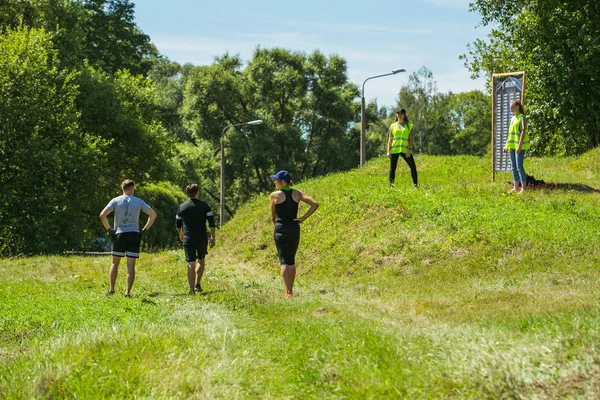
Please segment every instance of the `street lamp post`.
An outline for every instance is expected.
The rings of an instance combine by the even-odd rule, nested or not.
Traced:
[[[248,122],[237,124],[229,125],[225,127],[222,131],[221,138],[221,152],[220,175],[220,226],[223,226],[225,222],[225,188],[224,184],[225,178],[225,163],[224,140],[226,130],[233,127],[237,127],[249,125],[259,125],[263,123],[263,120],[254,120]]]
[[[366,162],[366,141],[365,137],[366,131],[366,109],[364,91],[365,83],[369,80],[390,75],[394,75],[398,73],[405,72],[405,69],[395,69],[390,73],[369,77],[364,81],[362,85],[361,100],[361,119],[360,142],[360,167]]]

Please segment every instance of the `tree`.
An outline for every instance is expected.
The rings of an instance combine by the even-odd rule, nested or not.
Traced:
[[[475,0],[471,6],[471,10],[481,13],[483,25],[495,24],[488,38],[488,42],[479,39],[469,49],[469,55],[461,56],[474,76],[514,70],[524,70],[527,74],[526,108],[533,145],[532,154],[578,154],[600,143],[600,118],[597,112],[600,106],[600,84],[597,78],[597,61],[600,57],[600,37],[598,30],[600,23],[600,3],[578,0],[536,0],[526,1],[508,0],[500,2],[489,0]]]
[[[365,111],[367,124],[366,127],[366,145],[367,159],[381,156],[387,154],[388,135],[389,126],[394,122],[397,108],[393,110],[389,110],[385,107],[379,108],[376,101],[367,102]],[[360,114],[360,104],[356,104],[357,119],[356,121],[357,125],[351,130],[353,140],[356,140],[352,144],[352,153],[355,160],[359,157],[359,148],[360,122],[359,118]]]
[[[435,93],[431,101],[431,107],[428,114],[430,119],[428,134],[425,141],[427,154],[440,155],[453,155],[454,151],[451,143],[458,131],[457,127],[452,124],[451,115],[451,108],[455,95],[451,92],[447,93]]]
[[[156,97],[153,83],[150,79],[132,75],[127,70],[117,72],[114,76],[100,70],[89,67],[79,74],[77,81],[79,89],[76,101],[76,106],[80,113],[79,123],[82,130],[99,142],[104,154],[96,162],[102,173],[102,177],[94,182],[94,191],[96,198],[103,199],[110,188],[115,187],[115,182],[120,182],[127,177],[139,183],[149,180],[168,180],[173,178],[176,173],[171,161],[174,149],[173,140],[161,124],[157,117]],[[104,206],[99,202],[97,206]]]
[[[83,52],[83,56],[92,65],[102,69],[107,72],[115,72],[119,70],[126,69],[135,75],[140,74],[147,74],[158,55],[156,48],[151,43],[149,37],[141,32],[134,21],[134,4],[129,0],[84,0],[83,4],[87,13],[82,22],[86,45]]]
[[[134,20],[134,4],[129,0],[11,0],[0,4],[0,28],[4,29],[22,26],[45,29],[51,35],[56,50],[60,69],[78,69],[83,67],[85,63],[110,73],[126,68],[133,74],[147,74],[158,56],[158,52],[148,36],[139,30]]]
[[[305,152],[306,156],[300,172],[300,177],[307,177],[326,174],[334,171],[347,170],[358,165],[358,147],[351,147],[351,136],[348,128],[356,113],[354,100],[358,95],[358,87],[348,81],[346,61],[337,55],[326,57],[318,50],[307,57],[305,64],[306,78],[308,82],[306,97],[302,105],[298,118],[306,144]]]
[[[87,195],[90,183],[99,180],[100,172],[96,167],[96,162],[101,156],[100,143],[80,130],[78,124],[79,113],[76,106],[77,86],[77,74],[57,70],[57,53],[53,49],[50,35],[39,29],[18,28],[14,30],[8,27],[0,38],[0,113],[0,194],[0,255],[47,253],[77,247],[87,239],[86,232],[90,216],[90,203],[79,201]]]
[[[414,125],[414,153],[427,152],[429,147],[428,142],[432,136],[432,111],[433,99],[437,92],[437,83],[434,81],[432,72],[423,66],[416,72],[414,72],[409,76],[408,85],[401,87],[397,107],[406,109],[409,120]]]
[[[184,86],[181,113],[184,128],[192,133],[192,143],[199,148],[196,152],[188,146],[180,146],[185,154],[181,162],[187,165],[201,153],[207,154],[208,149],[213,149],[213,162],[202,163],[203,170],[198,175],[213,178],[204,180],[209,197],[217,198],[220,139],[224,127],[261,118],[265,123],[258,127],[229,129],[225,133],[227,204],[229,213],[233,213],[237,207],[249,198],[272,188],[272,183],[267,176],[277,170],[286,169],[297,179],[348,169],[357,164],[358,138],[351,126],[357,115],[357,87],[348,81],[345,60],[336,55],[328,57],[317,51],[309,55],[278,48],[270,49],[257,48],[252,59],[245,68],[238,56],[224,55],[215,59],[214,65],[183,68],[181,77]]]
[[[268,175],[271,170],[287,169],[294,176],[298,176],[306,156],[305,151],[306,146],[304,133],[301,127],[301,112],[308,90],[308,82],[306,78],[305,61],[305,54],[277,48],[267,49],[257,48],[245,72],[249,82],[251,102],[255,111],[265,121],[265,125],[252,134],[248,161],[256,172],[256,178],[259,182],[261,191],[272,187]]]
[[[244,93],[244,87],[248,85],[242,75],[242,63],[239,57],[227,54],[216,59],[214,64],[210,66],[191,67],[185,73],[185,83],[181,111],[184,127],[192,133],[194,140],[207,140],[218,145],[221,137],[221,131],[224,126],[246,121],[249,114],[249,100]]]
[[[225,131],[226,157],[226,186],[231,188],[227,193],[227,204],[233,206],[228,211],[233,212],[237,206],[250,197],[272,187],[268,175],[275,169],[288,169],[294,174],[304,155],[304,145],[300,128],[295,124],[306,92],[306,84],[303,68],[304,56],[280,49],[266,50],[259,48],[245,70],[238,56],[225,55],[216,59],[213,65],[193,68],[186,79],[182,109],[183,125],[193,133],[195,143],[200,146],[203,141],[209,141],[214,149],[219,149],[223,127],[262,118],[266,124],[251,128],[230,129]],[[215,175],[214,171],[205,171],[209,175]],[[213,186],[216,190],[218,186],[217,180]]]
[[[214,65],[184,68],[183,73],[184,84],[182,105],[180,111],[184,128],[192,134],[191,145],[196,146],[197,152],[189,146],[179,146],[184,151],[180,159],[181,165],[196,165],[196,172],[188,171],[186,175],[202,177],[198,183],[202,189],[210,198],[219,200],[220,159],[219,161],[221,134],[226,126],[241,123],[260,118],[256,111],[248,88],[249,84],[242,71],[242,63],[238,56],[226,54],[216,59]],[[256,179],[252,181],[254,169],[248,166],[247,158],[249,152],[253,153],[242,130],[231,129],[225,131],[226,157],[226,185],[233,190],[227,190],[227,210],[231,215],[240,203],[240,199],[246,199],[257,191]],[[210,155],[210,162],[190,164],[199,154]],[[248,185],[239,185],[240,180],[246,181]],[[237,186],[243,186],[237,191]]]
[[[480,91],[470,91],[470,92],[454,94],[451,101],[449,114],[455,134],[451,141],[452,154],[465,154],[482,156],[491,152],[491,97]]]
[[[433,74],[424,66],[420,70],[410,75],[408,85],[401,87],[399,97],[403,101],[398,103],[398,108],[405,108],[410,121],[414,126],[415,149],[419,152],[441,155],[468,154],[484,155],[490,146],[491,114],[491,97],[479,91],[455,94],[451,92],[445,93],[437,93],[437,84],[433,78]]]
[[[191,132],[183,126],[183,122],[179,111],[182,107],[184,94],[183,94],[186,76],[184,73],[185,69],[178,64],[170,61],[164,57],[159,57],[153,65],[148,75],[150,79],[154,82],[156,98],[157,116],[166,130],[179,140],[188,142],[193,140]]]

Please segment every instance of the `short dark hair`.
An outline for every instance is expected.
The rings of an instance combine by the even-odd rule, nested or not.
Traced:
[[[133,180],[127,179],[123,181],[121,186],[123,191],[129,190],[129,189],[133,188],[135,184]]]
[[[195,197],[198,192],[199,192],[199,188],[197,184],[188,184],[185,190],[188,196],[191,198]]]

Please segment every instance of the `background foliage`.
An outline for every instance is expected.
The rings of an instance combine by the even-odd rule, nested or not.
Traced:
[[[249,61],[228,53],[218,56],[211,65],[179,65],[160,55],[150,40],[135,24],[134,5],[128,0],[9,0],[0,2],[0,140],[0,256],[92,249],[104,233],[97,215],[111,198],[120,194],[119,185],[124,178],[133,179],[152,207],[152,195],[179,187],[169,200],[162,202],[155,234],[148,235],[145,245],[153,249],[173,246],[176,235],[171,223],[182,187],[193,182],[200,184],[202,197],[218,213],[221,139],[225,145],[226,214],[229,219],[241,205],[254,196],[273,189],[268,175],[279,169],[288,169],[296,181],[347,170],[358,165],[360,103],[358,86],[348,80],[346,60],[341,56],[299,52],[287,49],[258,47]],[[546,4],[503,2],[504,8],[487,1],[476,1],[472,8],[482,14],[484,23],[498,23],[488,43],[478,42],[473,46],[471,67],[474,74],[515,67],[532,69],[528,87],[528,108],[535,154],[577,153],[597,144],[596,115],[597,96],[592,63],[595,52],[595,5],[576,4],[567,10],[554,0]],[[387,132],[398,106],[406,109],[415,126],[416,152],[436,155],[489,154],[490,96],[477,90],[467,93],[440,93],[431,71],[424,67],[410,74],[406,85],[399,88],[397,104],[393,108],[379,107],[375,98],[367,103],[367,158],[386,154]],[[554,76],[561,65],[572,73],[570,80],[553,85],[542,77]],[[261,118],[264,125],[239,128],[225,127]],[[577,25],[582,24],[583,38],[573,36]],[[522,40],[504,40],[515,34]],[[553,34],[566,40],[549,40]],[[523,57],[511,57],[515,51]]]
[[[476,0],[471,5],[471,10],[482,15],[482,24],[494,26],[487,41],[480,39],[471,44],[468,55],[462,55],[466,65],[474,76],[489,76],[495,72],[527,71],[526,115],[530,116],[530,123],[533,145],[531,153],[563,155],[579,154],[598,145],[600,141],[600,126],[598,112],[600,108],[600,83],[597,78],[597,61],[600,57],[600,3],[578,0],[508,0],[504,1]]]

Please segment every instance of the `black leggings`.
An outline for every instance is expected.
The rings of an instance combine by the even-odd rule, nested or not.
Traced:
[[[391,159],[389,175],[389,180],[390,184],[393,184],[395,180],[395,174],[399,157],[400,155],[406,162],[411,170],[411,174],[414,185],[418,185],[418,178],[416,166],[413,155],[407,158],[405,153],[398,153],[396,154],[391,154]]]

